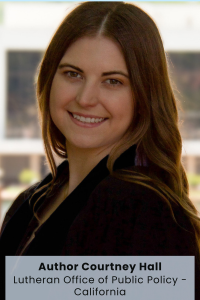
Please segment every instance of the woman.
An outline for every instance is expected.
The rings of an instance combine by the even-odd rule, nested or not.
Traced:
[[[200,224],[196,209],[188,197],[188,183],[181,161],[182,142],[178,128],[178,121],[176,103],[169,81],[165,55],[161,39],[155,24],[149,16],[136,6],[119,2],[87,2],[80,5],[66,17],[55,34],[44,56],[40,69],[37,86],[37,94],[44,144],[52,175],[48,175],[42,182],[21,194],[14,203],[5,219],[1,239],[1,247],[6,255],[196,255],[196,283],[199,277]],[[66,160],[56,169],[53,152]]]

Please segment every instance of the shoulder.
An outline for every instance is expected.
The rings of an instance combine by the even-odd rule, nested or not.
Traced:
[[[74,236],[76,236],[83,249],[85,244],[86,253],[107,253],[107,255],[125,254],[128,255],[194,255],[195,251],[195,241],[193,229],[188,219],[184,213],[181,207],[171,204],[173,210],[174,216],[170,207],[166,201],[154,191],[140,184],[128,182],[116,178],[112,176],[108,176],[95,188],[90,197],[86,206],[77,218],[71,228],[73,244],[75,245]]]
[[[6,214],[2,225],[1,232],[2,232],[8,222],[21,206],[24,202],[28,200],[35,192],[43,187],[44,186],[51,182],[52,176],[50,172],[43,180],[31,186],[18,195],[18,196],[14,201],[9,209]],[[58,184],[62,184],[61,175],[61,174],[65,173],[66,168],[67,170],[68,163],[65,159],[57,168],[57,174]],[[38,193],[36,196],[37,199],[41,194],[42,193]]]
[[[90,198],[97,203],[98,201],[102,202],[106,201],[111,203],[111,202],[115,205],[125,203],[131,205],[138,205],[147,207],[147,206],[151,207],[153,206],[158,207],[162,206],[164,202],[161,196],[152,189],[148,187],[137,182],[132,182],[120,179],[114,176],[110,175],[103,180],[99,183],[92,193]]]
[[[152,185],[146,186],[138,182],[130,182],[117,178],[113,176],[109,175],[98,185],[91,195],[90,199],[91,205],[104,206],[104,208],[108,206],[112,209],[114,208],[120,210],[123,208],[129,212],[130,217],[137,212],[136,218],[141,220],[141,217],[146,223],[146,224],[151,222],[156,224],[156,222],[167,224],[173,223],[176,227],[177,223],[182,227],[187,229],[189,228],[193,232],[190,223],[181,206],[173,202],[169,198],[164,199],[160,193],[156,191],[157,187]]]
[[[9,209],[6,214],[2,225],[1,231],[3,231],[3,230],[8,222],[12,217],[18,209],[24,202],[25,201],[34,193],[39,183],[36,183],[28,188],[24,191],[18,195],[18,196],[14,201]]]

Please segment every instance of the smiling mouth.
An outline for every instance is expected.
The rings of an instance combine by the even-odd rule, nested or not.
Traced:
[[[76,119],[81,122],[84,123],[90,124],[99,123],[103,122],[106,118],[99,118],[89,117],[85,117],[69,112],[71,116],[75,119]]]

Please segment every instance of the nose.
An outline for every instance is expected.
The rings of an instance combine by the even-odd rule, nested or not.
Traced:
[[[96,84],[91,82],[85,82],[80,88],[78,91],[76,98],[76,100],[79,104],[80,106],[85,107],[95,106],[98,102],[98,88]]]

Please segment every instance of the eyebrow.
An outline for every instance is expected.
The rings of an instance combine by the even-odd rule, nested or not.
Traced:
[[[106,72],[102,73],[102,76],[106,76],[115,74],[119,74],[124,76],[128,78],[129,78],[129,76],[123,72],[121,71],[109,71],[111,72]]]
[[[107,76],[111,75],[118,74],[125,76],[127,78],[129,78],[128,74],[125,73],[121,71],[116,70],[116,71],[103,72],[101,76]],[[64,64],[61,64],[57,67],[60,69],[67,67],[70,67],[82,73],[84,73],[84,71],[80,69],[80,68],[73,65],[66,63],[62,63]]]
[[[57,67],[60,69],[67,67],[70,67],[82,73],[84,73],[83,70],[82,70],[79,68],[73,65],[66,63],[62,63],[64,64],[61,64]]]

